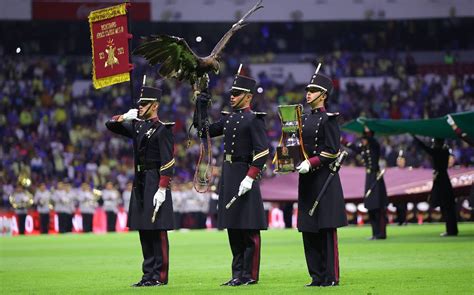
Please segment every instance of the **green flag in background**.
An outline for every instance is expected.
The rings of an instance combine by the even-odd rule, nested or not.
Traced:
[[[361,117],[355,120],[350,121],[342,126],[342,129],[349,132],[362,133],[364,124],[378,135],[393,135],[407,133],[424,136],[442,138],[458,138],[446,120],[447,116],[437,118],[414,120],[401,120],[379,119],[369,119]],[[455,122],[462,131],[467,133],[472,138],[474,138],[474,111],[469,112],[450,114]]]

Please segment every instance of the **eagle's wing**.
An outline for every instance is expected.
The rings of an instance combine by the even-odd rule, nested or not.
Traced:
[[[232,25],[231,29],[228,30],[214,48],[211,53],[210,56],[214,58],[218,58],[220,53],[224,48],[229,40],[235,32],[242,28],[246,25],[245,20],[252,14],[257,10],[264,7],[261,5],[262,1],[263,0],[258,0],[258,1],[241,19]]]
[[[191,49],[185,40],[176,36],[161,35],[157,36],[155,35],[144,39],[146,40],[133,51],[134,54],[143,56],[149,63],[151,65],[161,64],[159,71],[158,71],[161,76],[165,78],[175,78],[179,80],[191,80],[191,77],[196,75],[196,69],[199,63],[199,58]]]

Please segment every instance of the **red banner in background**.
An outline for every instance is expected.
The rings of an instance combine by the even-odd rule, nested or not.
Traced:
[[[125,82],[130,80],[130,73],[132,66],[129,62],[129,50],[128,45],[129,39],[133,36],[128,33],[127,9],[131,4],[122,4],[94,11],[90,13],[89,18],[93,60],[93,84],[96,89],[112,85],[118,83]]]
[[[119,4],[125,1],[98,1],[80,1],[73,2],[61,0],[33,0],[32,5],[32,16],[33,20],[70,20],[70,21],[87,19],[90,13],[93,11],[109,7],[112,4]],[[151,17],[151,5],[149,1],[143,1],[137,2],[133,1],[133,10],[130,15],[133,21],[150,21]]]

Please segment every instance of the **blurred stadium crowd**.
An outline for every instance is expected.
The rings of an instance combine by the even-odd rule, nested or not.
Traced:
[[[2,139],[0,177],[3,208],[9,208],[8,196],[12,193],[20,173],[26,173],[32,181],[32,192],[41,182],[53,189],[58,181],[67,181],[77,189],[83,182],[101,190],[110,180],[121,194],[132,179],[134,173],[131,143],[108,132],[104,123],[113,115],[123,113],[137,105],[129,96],[129,84],[125,83],[97,91],[88,86],[81,93],[74,90],[73,83],[83,83],[91,78],[91,59],[83,52],[79,55],[38,55],[47,37],[38,43],[32,39],[25,48],[29,55],[5,55],[0,67],[0,135]],[[361,39],[352,34],[337,41],[332,34],[330,45],[323,47],[325,54],[319,57],[324,63],[323,71],[334,79],[336,88],[329,101],[329,110],[341,112],[341,123],[363,116],[376,118],[415,119],[436,117],[455,112],[474,110],[474,76],[471,68],[442,74],[428,73],[419,74],[417,60],[408,52],[402,59],[397,53],[400,48],[395,42],[402,41],[415,49],[423,50],[424,41],[412,39],[413,34],[404,34],[405,30],[415,30],[420,26],[397,26],[393,30],[388,21],[376,31],[364,30],[362,24],[355,29],[363,33]],[[150,68],[140,59],[135,59],[134,81],[140,81],[144,73],[149,77],[147,84],[162,87],[164,94],[159,113],[161,121],[174,121],[176,169],[173,184],[177,191],[189,191],[199,151],[199,142],[193,130],[190,135],[191,145],[187,148],[188,132],[194,108],[190,86],[172,81],[156,80],[156,68]],[[248,52],[232,45],[224,58],[225,64],[219,75],[211,77],[210,89],[213,95],[212,116],[214,120],[219,119],[221,109],[228,108],[228,90],[239,63],[270,62],[279,57],[274,54],[283,51],[292,52],[290,46],[283,46],[278,38],[268,38],[268,44],[259,44],[252,34],[265,35],[267,29],[270,36],[282,34],[292,44],[291,38],[305,38],[291,33],[291,25],[278,24],[271,28],[262,25],[243,37],[244,48],[249,48]],[[304,85],[297,84],[290,75],[284,83],[277,83],[262,73],[252,73],[245,67],[246,74],[256,77],[263,92],[256,95],[253,101],[253,109],[267,112],[266,122],[272,149],[277,146],[281,130],[277,110],[279,104],[303,103]],[[404,150],[408,166],[430,168],[430,161],[424,153],[419,153],[410,136],[381,137],[385,166],[395,166],[399,150]],[[452,27],[440,22],[428,23],[417,30],[427,31],[428,36],[441,36],[449,48],[472,48],[472,37],[442,34],[447,30],[451,32]],[[448,141],[457,165],[465,166],[474,164],[474,150],[459,140]],[[397,83],[386,82],[380,86],[364,87],[353,80],[345,89],[339,88],[339,79],[345,77],[371,77],[375,76],[392,77]],[[456,54],[447,51],[439,41],[434,45],[445,57],[438,62],[457,68]],[[220,139],[215,139],[213,146],[215,172],[217,176],[221,160]],[[348,141],[357,140],[353,134],[344,134]],[[208,201],[195,201],[207,210]],[[348,161],[348,165],[361,165],[353,158]],[[68,45],[64,42],[62,50],[68,54]],[[382,44],[383,50],[375,51],[376,44]],[[374,54],[361,54],[360,50],[370,51]],[[268,168],[266,177],[272,177],[272,171]],[[10,52],[8,44],[0,50]],[[138,93],[139,86],[136,82],[134,92]],[[348,45],[356,38],[359,42]],[[257,52],[250,48],[261,48]]]

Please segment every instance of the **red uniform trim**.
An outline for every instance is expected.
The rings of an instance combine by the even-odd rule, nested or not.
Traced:
[[[160,176],[159,187],[162,188],[167,188],[169,186],[171,179],[171,177],[170,176],[162,175]]]
[[[311,167],[315,168],[321,165],[321,161],[319,157],[317,156],[313,157],[308,159],[311,165]]]
[[[162,264],[160,272],[160,281],[163,283],[167,283],[168,281],[169,258],[168,255],[168,241],[167,232],[165,231],[161,231],[160,234],[161,243],[162,257]]]
[[[260,236],[259,234],[254,234],[252,237],[255,246],[254,247],[254,252],[252,262],[252,279],[258,281],[259,277],[260,254],[260,250],[261,245]]]
[[[247,176],[252,177],[250,178],[256,179],[257,175],[260,173],[260,169],[254,166],[250,166],[249,170],[248,171]]]

